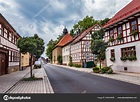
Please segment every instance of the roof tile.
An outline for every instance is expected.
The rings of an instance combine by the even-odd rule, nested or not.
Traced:
[[[72,37],[70,34],[66,34],[59,42],[56,46],[63,46],[70,42],[73,38]]]
[[[134,0],[132,1],[127,5],[123,8],[117,13],[116,14],[109,22],[105,24],[103,28],[105,28],[111,25],[124,19],[140,11],[140,1],[138,0]]]

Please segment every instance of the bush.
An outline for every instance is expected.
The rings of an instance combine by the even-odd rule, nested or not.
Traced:
[[[107,71],[108,74],[112,74],[113,72],[112,68]]]
[[[100,71],[101,70],[97,67],[93,67],[93,72],[95,73],[99,73]]]
[[[81,64],[73,64],[74,67],[81,68],[82,67]]]
[[[112,68],[107,66],[108,67],[103,67],[101,70],[102,75],[104,73],[112,74],[113,73],[113,69]]]
[[[69,63],[68,66],[72,67],[73,65],[73,63]]]

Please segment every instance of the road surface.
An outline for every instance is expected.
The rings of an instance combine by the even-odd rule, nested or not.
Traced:
[[[49,64],[44,64],[43,66],[47,74],[51,84],[54,91],[54,93],[140,93],[140,86],[138,85],[128,83],[116,80],[103,77],[94,75],[89,73],[82,72],[70,69],[64,68],[66,67],[61,67]]]

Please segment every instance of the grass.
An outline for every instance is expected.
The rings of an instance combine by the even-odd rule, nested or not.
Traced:
[[[23,78],[22,81],[33,81],[38,80],[42,80],[43,78],[31,77],[27,77],[29,78]]]

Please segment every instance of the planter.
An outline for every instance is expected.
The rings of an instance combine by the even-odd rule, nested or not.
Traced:
[[[137,60],[136,56],[129,56],[128,59],[130,61],[132,61],[135,60],[133,61]]]
[[[130,36],[134,36],[138,34],[138,32],[139,31],[135,30],[131,32],[130,35]]]
[[[122,35],[118,35],[116,39],[119,41],[123,40],[123,36]]]
[[[129,60],[128,59],[128,57],[124,56],[123,55],[120,59],[123,61]]]
[[[114,40],[114,38],[110,38],[109,41],[109,42],[113,42]]]
[[[111,57],[110,59],[113,63],[115,61],[115,57]]]

